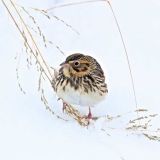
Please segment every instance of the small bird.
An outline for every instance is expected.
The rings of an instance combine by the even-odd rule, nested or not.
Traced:
[[[86,118],[91,119],[92,119],[92,115],[90,107],[92,107],[98,103],[103,100],[108,92],[107,85],[105,82],[105,78],[104,73],[99,63],[93,57],[79,53],[75,53],[67,57],[65,61],[64,62],[60,64],[60,68],[57,77],[56,75],[55,86],[55,90],[59,98],[63,100],[63,105],[65,108],[65,105],[70,104],[84,106],[88,106],[89,108],[89,112]]]

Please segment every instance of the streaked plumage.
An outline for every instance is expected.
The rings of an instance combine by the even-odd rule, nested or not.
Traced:
[[[77,53],[71,55],[66,58],[65,62],[63,62],[56,78],[55,89],[56,92],[59,98],[61,98],[65,103],[70,104],[76,104],[76,105],[92,107],[104,99],[108,91],[107,86],[105,82],[105,78],[104,73],[100,65],[93,57],[87,55],[79,54],[81,53]]]

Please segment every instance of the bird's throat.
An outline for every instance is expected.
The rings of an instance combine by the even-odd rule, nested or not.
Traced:
[[[63,72],[64,76],[70,78],[71,76],[70,72],[68,67],[64,67],[63,70]]]

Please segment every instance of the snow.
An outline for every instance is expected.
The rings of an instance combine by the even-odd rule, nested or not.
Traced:
[[[73,119],[62,113],[61,108],[61,103],[57,101],[55,95],[50,91],[48,95],[50,104],[52,104],[54,111],[64,117],[69,119],[69,123],[57,118],[47,111],[41,102],[37,90],[37,82],[38,76],[33,68],[26,69],[25,53],[21,55],[21,59],[20,82],[26,92],[26,96],[19,90],[16,77],[16,70],[17,62],[14,58],[18,52],[21,52],[22,45],[16,30],[8,17],[4,8],[1,3],[0,8],[1,17],[0,22],[1,26],[0,32],[1,56],[0,71],[1,75],[0,92],[0,159],[7,160],[26,160],[31,159],[38,160],[44,159],[71,160],[89,159],[96,160],[102,159],[121,160],[139,160],[143,159],[148,160],[159,160],[160,156],[159,152],[160,144],[156,141],[151,141],[140,135],[132,134],[124,130],[123,127],[126,123],[128,119],[133,119],[135,107],[129,74],[121,40],[111,12],[109,6],[101,2],[92,3],[58,9],[54,10],[54,14],[62,19],[69,24],[81,34],[79,35],[66,26],[60,21],[54,20],[50,22],[39,17],[41,26],[48,38],[52,40],[56,45],[60,46],[67,55],[74,52],[81,52],[90,54],[98,60],[105,72],[109,86],[109,94],[106,100],[93,109],[93,114],[99,116],[107,114],[112,115],[116,115],[131,112],[122,118],[117,119],[112,122],[105,122],[102,116],[97,122],[93,122],[88,128],[79,126]],[[159,101],[160,97],[160,79],[159,68],[160,34],[159,30],[160,26],[159,18],[160,12],[160,2],[157,0],[150,1],[126,0],[122,1],[114,0],[111,3],[117,16],[127,48],[135,81],[135,84],[139,107],[148,109],[150,113],[160,113]],[[47,62],[52,66],[57,67],[66,58],[53,47],[49,47],[46,54]],[[61,3],[70,1],[28,1],[24,0],[19,3],[29,6],[36,6],[42,8],[47,8]],[[153,122],[159,128],[159,120]],[[87,110],[80,109],[81,113],[86,113]],[[100,129],[105,128],[105,131]],[[110,129],[114,127],[117,129]]]

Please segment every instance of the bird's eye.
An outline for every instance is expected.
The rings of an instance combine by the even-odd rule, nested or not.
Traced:
[[[79,66],[81,64],[77,61],[75,62],[74,63],[75,66]]]

